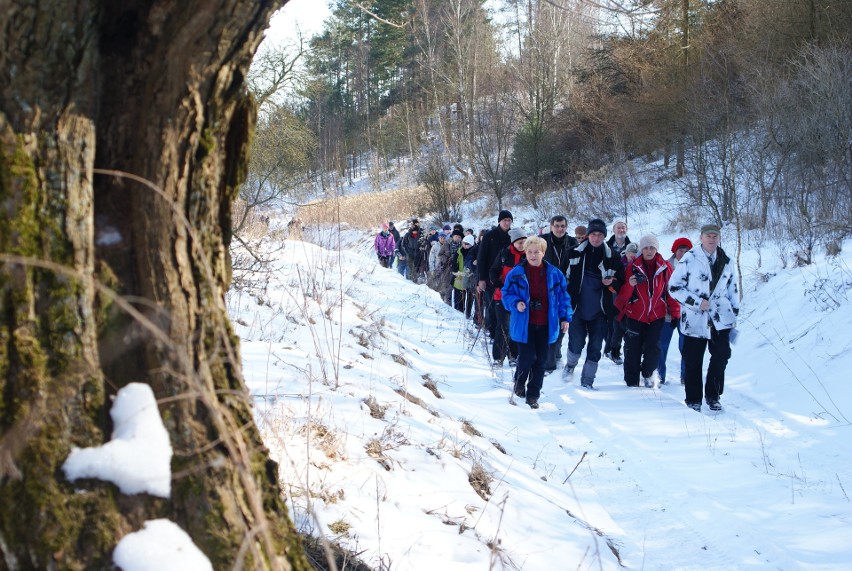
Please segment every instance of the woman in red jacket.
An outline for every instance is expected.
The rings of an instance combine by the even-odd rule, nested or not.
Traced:
[[[646,387],[657,387],[659,383],[656,371],[660,350],[660,334],[668,310],[673,319],[680,317],[680,304],[668,294],[668,283],[673,270],[671,264],[658,253],[659,243],[654,235],[645,235],[639,241],[640,254],[625,270],[626,283],[620,290],[615,303],[620,312],[619,317],[624,319],[625,334],[624,379],[628,387],[639,387],[640,372]]]

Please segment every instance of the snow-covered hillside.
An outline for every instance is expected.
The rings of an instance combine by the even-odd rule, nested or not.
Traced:
[[[653,389],[627,389],[618,366],[603,360],[593,393],[555,373],[546,377],[539,411],[511,401],[511,370],[490,371],[485,338],[435,293],[377,265],[364,246],[367,237],[343,252],[291,240],[276,256],[274,277],[261,295],[232,290],[227,302],[240,337],[245,376],[257,403],[257,417],[268,446],[281,465],[282,480],[299,528],[340,541],[376,569],[413,570],[523,569],[527,571],[562,569],[846,569],[852,561],[852,385],[852,320],[850,255],[845,253],[805,268],[767,268],[768,251],[758,268],[756,250],[743,254],[744,299],[738,338],[729,367],[722,413],[696,413],[683,405],[683,387],[676,383]],[[630,236],[659,230],[664,252],[674,239],[653,216],[631,220]],[[679,356],[673,345],[668,367],[679,367]]]

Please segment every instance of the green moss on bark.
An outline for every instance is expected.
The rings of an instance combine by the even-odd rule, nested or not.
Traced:
[[[61,467],[68,454],[70,436],[81,446],[103,444],[103,437],[94,420],[103,408],[102,380],[81,355],[85,326],[80,304],[84,302],[83,286],[77,279],[45,269],[8,264],[0,266],[0,420],[0,433],[10,438],[3,444],[11,454],[13,473],[0,474],[0,525],[5,542],[22,568],[61,568],[70,569],[109,568],[107,560],[122,522],[109,486],[78,493],[63,478]],[[60,264],[71,264],[73,250],[63,232],[64,209],[61,189],[53,196],[40,179],[38,166],[29,154],[37,151],[23,136],[10,133],[0,122],[0,206],[4,211],[4,222],[0,227],[0,252]]]

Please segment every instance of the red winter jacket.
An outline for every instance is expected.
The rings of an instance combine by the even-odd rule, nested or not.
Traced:
[[[514,244],[510,244],[508,247],[501,250],[490,269],[489,274],[489,278],[496,287],[493,297],[494,300],[499,301],[502,299],[502,288],[505,282],[505,279],[509,272],[525,258],[525,254],[515,249]]]
[[[615,302],[615,307],[620,310],[619,317],[625,316],[644,323],[649,323],[666,317],[667,308],[673,319],[680,318],[681,312],[680,303],[668,294],[668,284],[673,271],[671,264],[658,253],[653,261],[656,268],[653,276],[646,276],[644,270],[642,256],[638,256],[625,268],[625,283],[621,288]],[[634,287],[630,285],[629,278],[633,275],[642,275],[646,278],[643,283],[639,283]],[[653,293],[648,285],[653,280]]]

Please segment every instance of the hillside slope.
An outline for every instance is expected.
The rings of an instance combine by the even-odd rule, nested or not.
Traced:
[[[681,385],[665,385],[660,389],[627,389],[615,364],[602,361],[594,393],[556,373],[546,377],[540,411],[511,402],[511,370],[491,372],[484,336],[424,286],[413,284],[356,252],[327,250],[302,242],[287,242],[275,260],[276,271],[263,294],[232,291],[227,301],[240,338],[246,378],[257,403],[256,412],[268,446],[278,460],[296,521],[302,529],[338,539],[376,569],[619,569],[842,569],[851,561],[852,483],[852,396],[847,373],[852,370],[849,256],[803,269],[775,270],[773,276],[749,270],[739,339],[733,350],[722,413],[696,413],[684,407]],[[669,367],[679,366],[675,348],[669,353]]]

